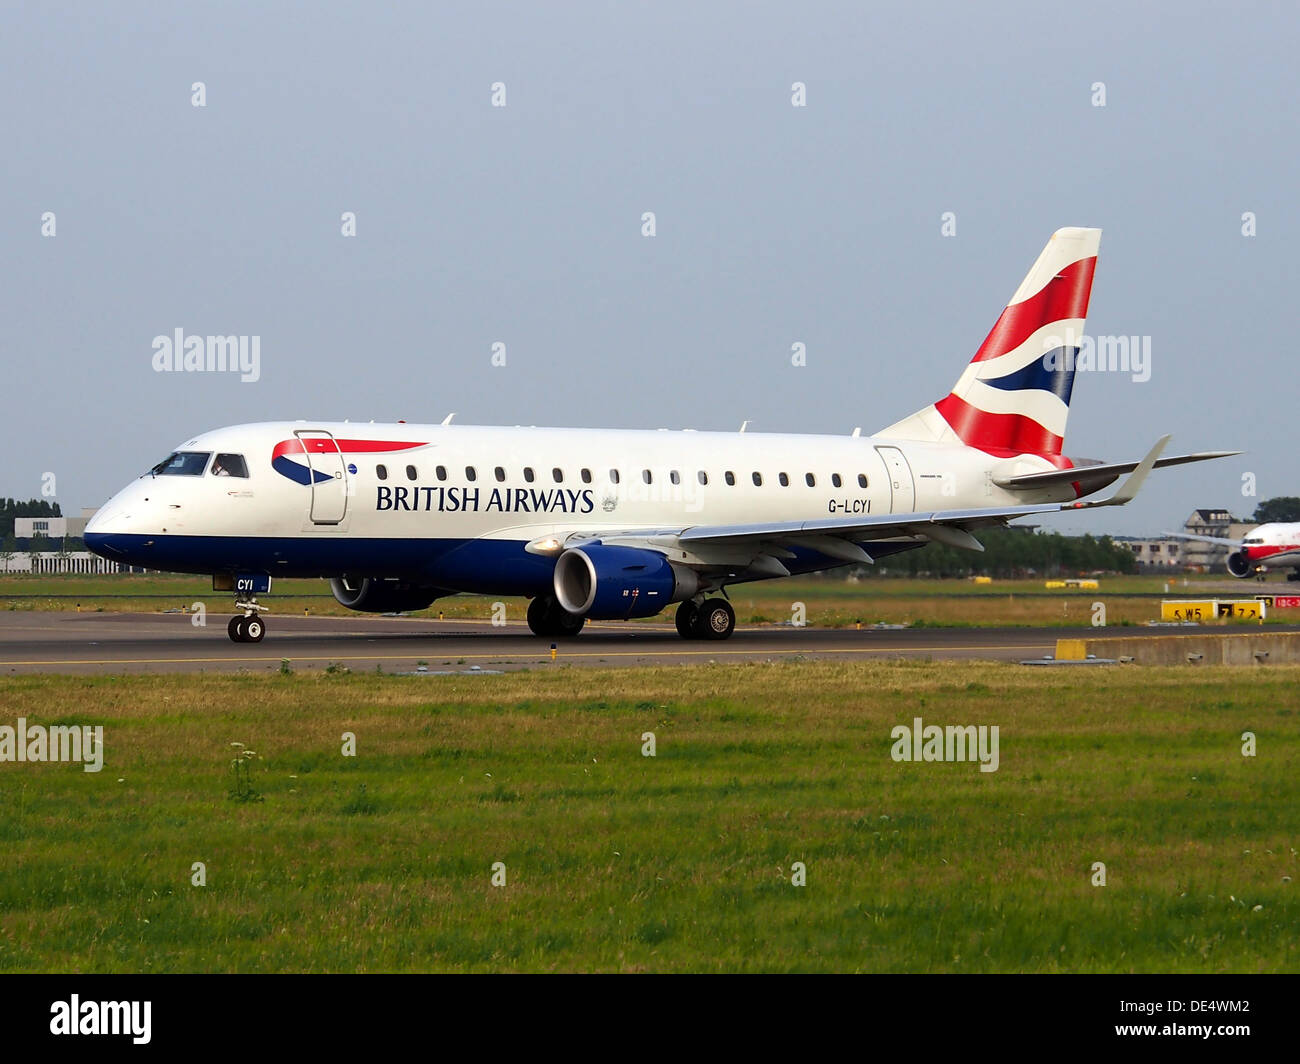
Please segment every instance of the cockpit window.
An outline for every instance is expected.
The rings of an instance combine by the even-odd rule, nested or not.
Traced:
[[[175,452],[151,469],[150,473],[156,476],[170,475],[187,476],[201,476],[206,468],[208,460],[211,456],[211,452]]]
[[[217,453],[211,468],[212,475],[248,478],[248,473],[244,457],[239,454],[229,454]]]

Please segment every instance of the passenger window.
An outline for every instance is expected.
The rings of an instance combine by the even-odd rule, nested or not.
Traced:
[[[734,472],[730,471],[725,471],[724,478],[728,486],[734,486],[736,482]]]
[[[465,472],[466,479],[471,482],[476,481],[476,469],[472,466],[467,466]]]
[[[674,485],[679,485],[681,481],[680,475],[677,470],[672,470],[670,473],[670,482]]]
[[[436,468],[436,476],[439,481],[445,481],[447,478],[447,472],[446,467],[442,465],[438,465]]]
[[[555,467],[552,472],[554,482],[558,484],[563,482],[563,473],[561,468]]]
[[[842,487],[842,478],[838,473],[834,473],[831,478],[833,486],[837,488]]]
[[[816,477],[810,472],[805,474],[805,479],[807,486],[811,488],[816,486]]]
[[[609,478],[611,483],[616,485],[620,483],[620,477],[618,469],[611,469],[609,473]]]
[[[697,477],[699,484],[706,487],[708,483],[708,477],[706,472],[702,470],[698,472]]]
[[[758,472],[754,472],[752,475],[752,481],[755,486],[762,486],[762,482],[763,483],[761,474]]]
[[[586,468],[582,468],[580,473],[582,482],[588,484],[592,483],[592,475],[590,469]]]
[[[864,489],[868,487],[868,477],[864,474],[860,473],[857,478],[859,486]]]
[[[524,478],[527,483],[533,483],[535,479],[534,471],[532,467],[525,467],[523,471]]]
[[[239,454],[225,454],[217,453],[211,468],[212,475],[248,478],[248,473],[244,457]]]
[[[789,477],[785,472],[781,472],[778,479],[781,486],[785,487],[789,487]]]
[[[415,465],[408,465],[405,470],[408,481],[415,481],[417,478],[417,471]]]
[[[381,481],[386,481],[388,476],[386,465],[380,464],[376,466],[376,472],[377,478]]]
[[[497,482],[503,482],[505,479],[505,472],[503,467],[497,466],[494,470],[494,475]]]

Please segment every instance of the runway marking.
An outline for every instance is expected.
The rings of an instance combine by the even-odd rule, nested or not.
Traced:
[[[1051,648],[1055,643],[1038,644],[872,648],[828,648],[811,650],[806,648],[751,650],[578,651],[559,654],[557,662],[565,658],[617,658],[621,657],[750,656],[757,658],[765,655],[874,654],[970,651],[1018,651]],[[165,658],[159,659],[46,659],[26,661],[0,661],[0,666],[74,665],[186,664],[236,662],[275,664],[282,659],[270,656],[250,657]],[[349,655],[297,655],[289,661],[338,661],[347,657],[364,661],[403,660],[410,661],[416,654],[386,655],[353,654]],[[493,653],[475,654],[453,653],[446,656],[464,660],[486,659],[502,663],[537,662],[551,664],[546,657],[536,658],[530,654],[516,657],[509,654]]]

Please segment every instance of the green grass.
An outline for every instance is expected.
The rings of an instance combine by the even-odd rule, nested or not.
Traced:
[[[103,722],[107,763],[99,775],[68,765],[0,765],[0,971],[672,970],[677,971],[1298,971],[1300,915],[1293,880],[1300,871],[1300,669],[1099,669],[1061,673],[997,665],[801,663],[618,670],[550,670],[485,677],[287,676],[19,677],[0,680],[0,723]],[[918,715],[937,724],[998,724],[1002,766],[993,774],[972,764],[894,763],[889,729]],[[231,800],[234,741],[256,751],[249,780],[261,801]],[[1258,757],[1241,756],[1242,731],[1258,735]],[[1092,862],[1106,862],[1108,885],[1090,886]],[[357,757],[340,756],[343,732],[356,734]],[[791,886],[793,862],[807,864],[807,887]],[[191,886],[192,862],[206,863],[207,886]],[[643,732],[656,733],[657,757],[641,756]],[[506,886],[489,883],[496,861],[506,863]]]

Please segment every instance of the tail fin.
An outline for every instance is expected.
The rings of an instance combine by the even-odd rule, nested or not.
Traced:
[[[958,441],[992,454],[1011,455],[1030,453],[1050,458],[1061,455],[1074,376],[1074,360],[1082,340],[1101,234],[1100,229],[1064,228],[1054,233],[970,363],[947,396],[880,432],[878,436],[929,441]]]

